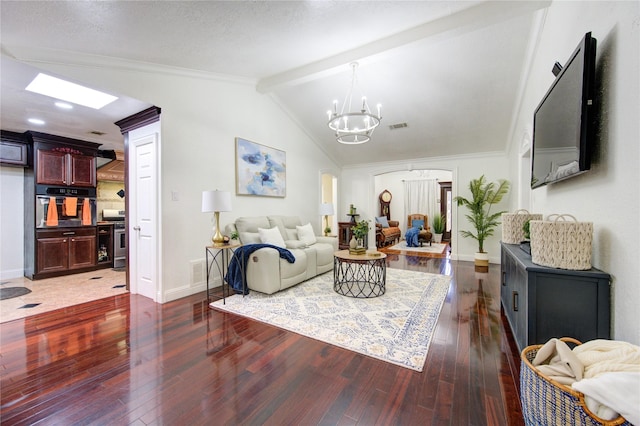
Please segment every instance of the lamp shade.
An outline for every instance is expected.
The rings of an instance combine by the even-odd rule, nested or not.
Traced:
[[[226,191],[212,190],[214,191],[203,191],[202,196],[202,212],[219,212],[230,211],[232,210],[231,203],[231,196],[230,192]]]
[[[322,203],[320,207],[320,215],[333,215],[334,213],[333,204],[331,203]]]

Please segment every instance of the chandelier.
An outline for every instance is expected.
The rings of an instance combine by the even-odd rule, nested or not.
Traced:
[[[381,105],[377,104],[377,116],[372,114],[369,108],[366,97],[362,95],[361,102],[361,109],[352,111],[352,104],[354,88],[357,86],[357,78],[356,74],[358,63],[354,62],[349,65],[352,67],[352,78],[351,85],[348,91],[339,114],[338,111],[338,100],[333,101],[333,111],[327,111],[328,119],[328,126],[334,131],[338,142],[345,144],[361,144],[369,141],[374,130],[380,124],[381,116]]]

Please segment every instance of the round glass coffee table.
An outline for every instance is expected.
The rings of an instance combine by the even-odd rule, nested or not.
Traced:
[[[357,298],[371,298],[380,296],[384,294],[386,290],[386,254],[378,252],[379,255],[374,256],[367,254],[357,255],[349,253],[349,250],[342,250],[334,253],[334,291],[339,294],[346,296]]]

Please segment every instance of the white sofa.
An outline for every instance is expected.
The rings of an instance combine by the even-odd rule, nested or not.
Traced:
[[[295,216],[260,216],[256,217],[240,217],[232,224],[226,225],[226,232],[228,236],[234,231],[238,232],[239,239],[242,244],[258,244],[266,242],[261,238],[260,232],[266,230],[277,228],[287,248],[295,258],[295,263],[290,263],[285,259],[281,258],[278,251],[272,248],[261,248],[252,253],[246,265],[246,273],[247,287],[252,290],[267,294],[271,294],[290,287],[333,269],[333,253],[338,250],[338,243],[337,238],[311,235],[311,242],[308,235],[303,235],[304,238],[299,238],[298,231],[303,225],[299,217]],[[306,225],[307,230],[311,225]]]

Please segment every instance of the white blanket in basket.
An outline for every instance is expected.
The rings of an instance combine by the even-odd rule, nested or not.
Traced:
[[[596,377],[582,380],[573,383],[571,388],[584,394],[587,407],[597,416],[606,420],[612,420],[621,415],[632,424],[636,425],[640,425],[640,373],[632,372],[612,372],[600,374]]]

